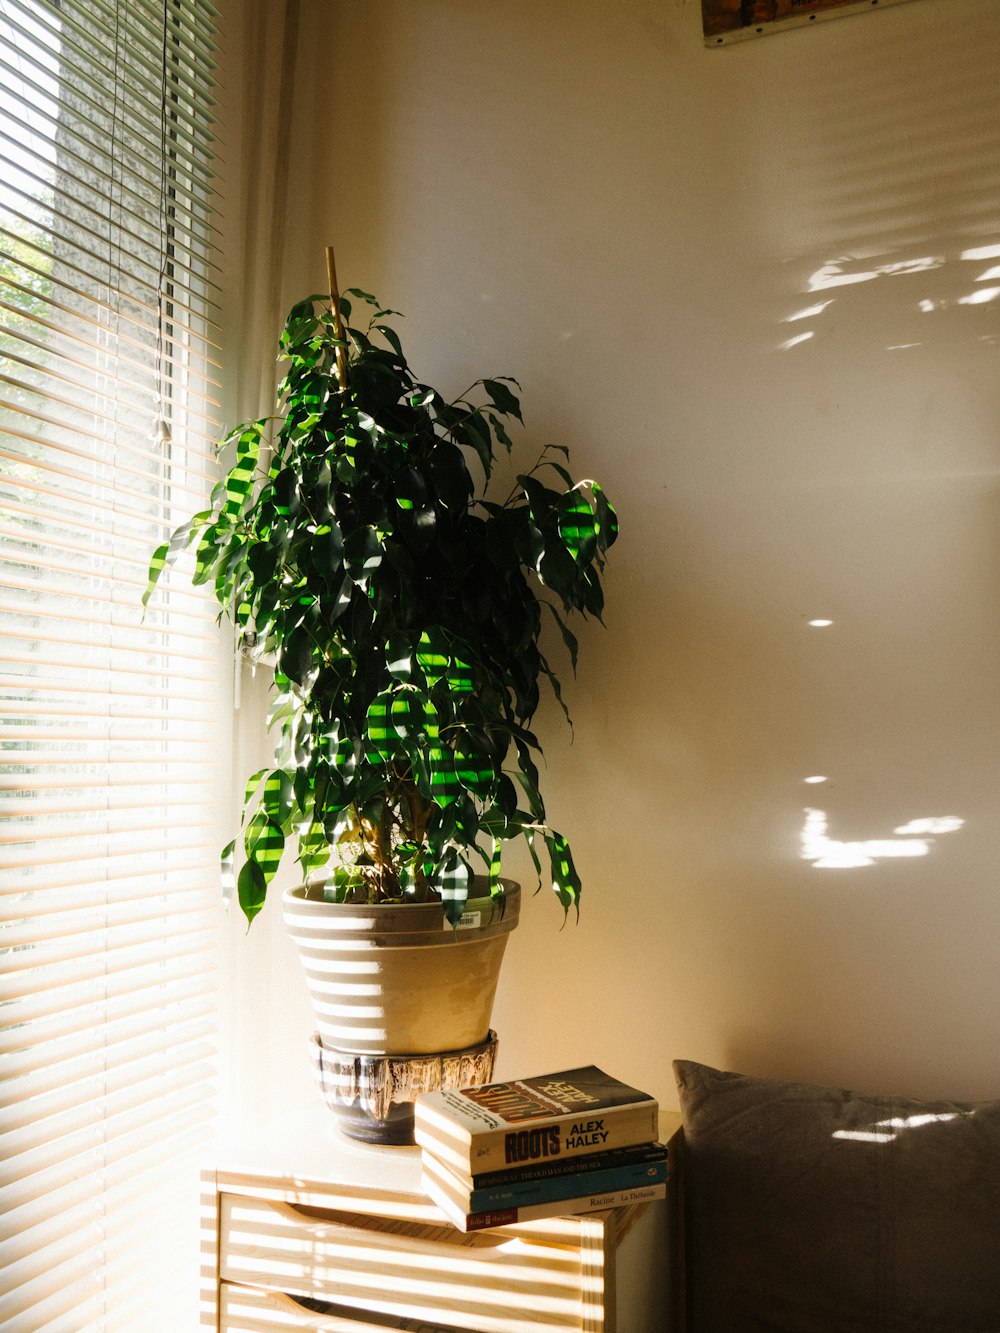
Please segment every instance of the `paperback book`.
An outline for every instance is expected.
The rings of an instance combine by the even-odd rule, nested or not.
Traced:
[[[573,1160],[592,1166],[589,1170],[552,1175],[540,1179],[503,1184],[482,1188],[470,1188],[429,1153],[424,1153],[422,1163],[425,1180],[447,1195],[460,1212],[469,1215],[510,1207],[523,1207],[537,1203],[555,1203],[564,1205],[564,1201],[588,1194],[599,1194],[664,1182],[667,1178],[667,1150],[660,1145],[652,1145],[658,1153],[644,1161],[624,1165],[594,1166],[595,1158],[585,1157]]]
[[[505,1226],[555,1216],[591,1213],[665,1198],[666,1182],[639,1185],[621,1189],[580,1195],[566,1200],[542,1202],[507,1207],[475,1213],[468,1213],[456,1204],[438,1185],[435,1178],[425,1172],[423,1182],[427,1193],[458,1230],[468,1232]]]
[[[639,1163],[656,1162],[666,1155],[667,1149],[662,1143],[650,1142],[574,1157],[562,1157],[551,1160],[544,1159],[524,1165],[489,1171],[463,1174],[449,1167],[449,1172],[469,1190],[481,1190],[503,1185],[514,1185],[553,1177],[564,1178],[571,1175],[614,1167],[630,1166]]]
[[[419,1096],[415,1103],[414,1139],[427,1152],[438,1158],[460,1176],[474,1176],[487,1172],[582,1156],[630,1145],[650,1143],[658,1138],[658,1104],[650,1095],[625,1084],[592,1066],[462,1090],[440,1090]]]

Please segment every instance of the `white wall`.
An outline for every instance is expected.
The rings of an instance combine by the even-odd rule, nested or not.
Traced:
[[[719,49],[703,48],[696,0],[496,0],[491,5],[452,1],[303,2],[283,284],[285,302],[325,285],[323,246],[335,242],[342,284],[363,286],[408,315],[401,328],[418,374],[455,393],[480,374],[513,373],[523,384],[527,424],[521,459],[549,440],[571,445],[576,469],[607,484],[624,525],[609,571],[607,629],[584,625],[579,678],[568,689],[577,732],[572,742],[553,707],[542,714],[549,813],[572,841],[585,886],[581,921],[562,930],[555,900],[531,899],[510,949],[496,1012],[504,1074],[597,1061],[677,1105],[668,1062],[678,1055],[751,1071],[925,1095],[998,1096],[1000,905],[996,808],[1000,670],[997,461],[1000,426],[999,328],[993,267],[1000,264],[1000,7],[991,0],[924,0]],[[877,858],[871,865],[822,869],[801,856],[805,807],[825,811],[832,840],[884,840],[915,817],[955,817],[963,827],[934,836],[923,856]]]

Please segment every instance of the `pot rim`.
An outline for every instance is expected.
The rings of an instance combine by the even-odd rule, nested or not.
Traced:
[[[300,937],[311,932],[336,935],[339,940],[362,939],[374,946],[383,945],[396,947],[476,943],[492,936],[509,934],[518,924],[521,886],[513,880],[500,879],[504,893],[496,899],[487,893],[471,897],[466,902],[461,922],[453,929],[445,917],[441,900],[425,903],[386,903],[372,904],[338,903],[306,896],[310,886],[301,884],[285,890],[282,896],[286,926]]]

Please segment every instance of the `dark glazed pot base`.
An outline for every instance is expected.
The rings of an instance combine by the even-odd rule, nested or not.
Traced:
[[[318,1033],[310,1038],[310,1053],[314,1075],[326,1103],[335,1112],[339,1129],[348,1137],[371,1144],[400,1146],[413,1144],[413,1101],[418,1094],[443,1088],[478,1087],[490,1081],[495,1065],[498,1040],[492,1029],[483,1043],[461,1050],[429,1055],[363,1055],[341,1052],[321,1044]]]

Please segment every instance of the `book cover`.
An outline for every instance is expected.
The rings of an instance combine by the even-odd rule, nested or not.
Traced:
[[[442,1164],[426,1152],[423,1156],[423,1171],[426,1178],[433,1181],[464,1214],[476,1214],[508,1207],[521,1207],[536,1203],[558,1202],[588,1194],[597,1194],[664,1182],[667,1178],[667,1151],[661,1147],[657,1158],[633,1163],[549,1176],[535,1180],[470,1190]],[[577,1158],[578,1162],[591,1163],[593,1158]]]
[[[459,1207],[431,1176],[424,1174],[423,1183],[426,1192],[458,1230],[468,1232],[498,1227],[550,1217],[557,1217],[601,1211],[638,1203],[644,1203],[665,1197],[666,1186],[663,1182],[583,1195],[560,1201],[540,1202],[473,1213],[468,1213]]]
[[[562,1157],[552,1160],[544,1159],[523,1165],[496,1170],[462,1174],[449,1167],[451,1174],[468,1190],[486,1189],[501,1185],[519,1184],[555,1176],[564,1178],[568,1175],[645,1162],[655,1162],[666,1156],[668,1151],[663,1143],[649,1142],[573,1157]]]
[[[590,1154],[612,1148],[649,1142],[657,1139],[658,1107],[655,1098],[614,1078],[592,1065],[557,1073],[460,1090],[441,1090],[419,1096],[415,1104],[415,1141],[461,1175],[475,1175],[490,1170],[524,1166],[541,1161]]]

